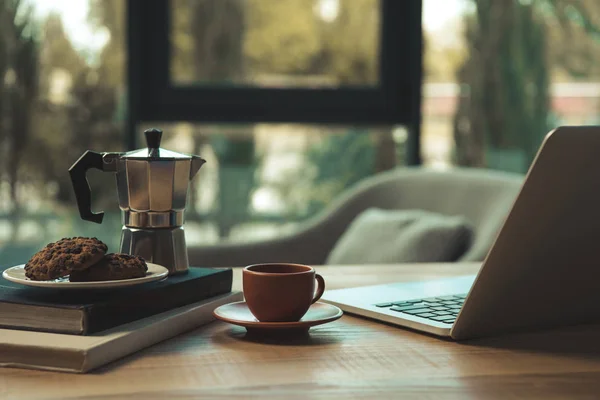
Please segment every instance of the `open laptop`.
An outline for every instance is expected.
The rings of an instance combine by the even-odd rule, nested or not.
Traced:
[[[533,330],[591,322],[600,322],[600,127],[585,127],[561,127],[549,133],[544,140],[527,174],[523,185],[504,224],[477,275],[423,282],[395,283],[373,286],[326,291],[322,300],[336,305],[348,313],[363,316],[393,324],[458,340],[489,336],[516,331]]]

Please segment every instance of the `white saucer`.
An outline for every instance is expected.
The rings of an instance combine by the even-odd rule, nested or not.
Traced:
[[[299,321],[289,322],[259,322],[250,311],[246,303],[243,301],[223,305],[214,310],[213,314],[218,319],[235,325],[244,326],[249,333],[254,332],[260,333],[273,332],[277,332],[288,333],[286,332],[308,331],[310,327],[327,323],[339,319],[343,314],[342,310],[335,306],[325,303],[318,302],[312,305],[305,315]]]
[[[107,281],[70,282],[68,276],[46,281],[35,281],[30,279],[25,276],[24,264],[8,268],[2,274],[3,278],[9,281],[28,286],[58,289],[104,289],[131,286],[146,283],[163,279],[168,276],[168,269],[157,264],[147,263],[148,270],[145,277],[128,279]]]

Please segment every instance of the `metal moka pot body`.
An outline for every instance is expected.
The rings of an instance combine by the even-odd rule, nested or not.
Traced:
[[[81,218],[93,222],[102,223],[104,212],[93,213],[91,209],[91,190],[85,173],[91,168],[116,173],[118,203],[122,213],[123,227],[121,233],[120,252],[140,256],[149,262],[161,265],[169,269],[170,274],[186,272],[189,266],[184,230],[185,210],[189,184],[205,161],[202,157],[174,152],[160,148],[162,132],[156,128],[145,131],[148,148],[123,153],[99,152],[88,151],[69,169]]]

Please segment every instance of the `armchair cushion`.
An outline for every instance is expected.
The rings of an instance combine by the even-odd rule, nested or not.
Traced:
[[[470,223],[462,216],[449,216],[422,210],[386,210],[374,208],[369,208],[358,215],[351,223],[334,246],[326,259],[327,264],[378,264],[413,262],[450,262],[458,260],[470,246],[473,235],[473,230]]]

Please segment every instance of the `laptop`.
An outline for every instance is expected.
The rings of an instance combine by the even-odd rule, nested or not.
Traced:
[[[528,331],[600,321],[600,127],[558,127],[546,136],[526,176],[522,187],[507,217],[477,275],[418,282],[399,283],[326,291],[322,300],[339,307],[347,313],[365,317],[455,340],[462,340],[522,331]]]

